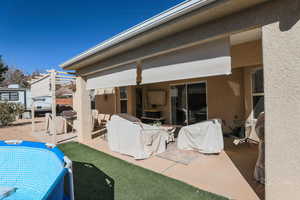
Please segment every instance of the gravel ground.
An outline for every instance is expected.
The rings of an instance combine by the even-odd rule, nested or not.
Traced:
[[[34,141],[41,142],[41,140],[42,139],[35,137],[31,134],[32,130],[31,120],[26,120],[20,119],[22,120],[18,120],[11,125],[6,127],[0,127],[0,140],[21,140]],[[44,123],[43,121],[44,119],[42,118],[40,118],[36,120],[37,128],[42,128]]]

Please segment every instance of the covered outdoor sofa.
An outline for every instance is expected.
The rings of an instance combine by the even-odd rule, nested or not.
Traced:
[[[166,144],[170,135],[167,131],[163,130],[158,127],[149,125],[142,123],[136,118],[132,116],[124,114],[120,114],[118,115],[113,115],[110,120],[107,124],[107,136],[109,148],[113,151],[132,156],[135,159],[144,159],[148,158],[152,155],[155,155],[164,152],[166,149]]]

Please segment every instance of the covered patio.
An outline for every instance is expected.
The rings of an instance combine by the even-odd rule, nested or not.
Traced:
[[[85,79],[77,79],[78,97],[83,98],[88,97],[88,101],[79,102],[78,112],[86,116],[83,120],[85,125],[81,131],[86,132],[87,127],[92,127],[90,134],[79,134],[79,140],[83,143],[108,154],[187,183],[199,188],[233,199],[264,199],[264,185],[257,183],[253,177],[254,169],[258,156],[258,139],[255,132],[255,124],[258,114],[264,111],[264,101],[262,47],[262,39],[261,28],[242,30],[226,36],[222,36],[149,58],[139,60],[132,64],[123,65],[106,70],[102,70],[87,74]],[[218,119],[222,121],[225,149],[219,155],[208,155],[191,152],[193,158],[183,165],[180,159],[185,159],[185,155],[179,155],[179,161],[167,155],[158,154],[147,159],[136,161],[131,157],[112,151],[107,142],[107,132],[105,123],[110,120],[111,115],[119,113],[125,113],[136,117],[145,123],[175,128],[174,134],[176,139],[181,128],[210,119]],[[175,141],[168,144],[166,151],[172,154],[178,153]]]
[[[81,110],[91,116],[93,130],[90,136],[82,134],[82,142],[96,149],[134,164],[182,181],[202,189],[234,199],[264,199],[264,185],[257,183],[253,177],[254,169],[258,154],[258,139],[254,131],[255,121],[259,113],[264,111],[263,76],[262,47],[262,37],[260,28],[256,28],[237,32],[229,36],[194,45],[183,49],[176,53],[164,54],[145,61],[141,60],[132,65],[127,65],[106,71],[101,71],[87,76],[86,82],[78,80],[78,86],[89,89],[88,92],[80,91],[89,96],[92,103],[89,111]],[[117,113],[125,113],[135,116],[145,123],[151,124],[159,123],[163,126],[176,127],[175,139],[181,127],[216,118],[222,120],[225,149],[218,155],[205,155],[200,153],[186,164],[158,155],[142,160],[137,161],[131,157],[114,152],[110,149],[107,140],[107,131],[105,125],[101,127],[101,122],[105,116],[110,116],[105,120],[109,122],[109,117]],[[167,145],[167,151],[176,146],[176,142]],[[200,54],[208,51],[210,56]],[[192,52],[198,52],[194,58]],[[232,143],[244,143],[237,146]],[[149,112],[154,115],[146,116]]]

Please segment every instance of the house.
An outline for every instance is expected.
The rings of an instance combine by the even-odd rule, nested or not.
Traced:
[[[41,74],[40,76],[36,78],[31,80],[30,85],[32,102],[33,100],[35,107],[35,112],[38,113],[42,113],[51,112],[52,106],[52,101],[51,82],[51,78],[50,74]]]
[[[51,78],[50,74],[43,74],[38,77],[34,79],[31,80],[30,84],[32,96],[32,98],[42,97],[43,96],[47,96],[51,97],[52,93],[51,92]]]
[[[161,112],[161,116],[153,116],[167,123],[185,125],[212,118],[221,118],[229,128],[237,121],[244,121],[251,125],[253,121],[261,111],[265,111],[266,136],[266,199],[293,199],[300,196],[299,142],[300,100],[300,53],[300,0],[237,0],[190,0],[182,3],[144,22],[133,27],[65,62],[60,66],[66,70],[75,70],[79,76],[77,80],[79,129],[79,137],[81,141],[91,139],[91,132],[87,128],[91,122],[89,117],[91,112],[89,90],[100,91],[98,99],[98,109],[102,112],[118,113],[123,112],[143,117],[145,113]],[[106,93],[105,88],[113,88],[112,92]]]
[[[5,101],[13,103],[17,103],[23,105],[25,110],[29,111],[31,108],[31,94],[30,90],[26,88],[22,88],[17,84],[11,84],[4,88],[5,87],[0,88],[0,101]]]

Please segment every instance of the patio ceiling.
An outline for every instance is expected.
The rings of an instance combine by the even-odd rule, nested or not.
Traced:
[[[262,32],[261,28],[257,28],[249,30],[234,34],[231,35],[230,40],[231,45],[236,45],[252,41],[259,40],[262,38]]]

